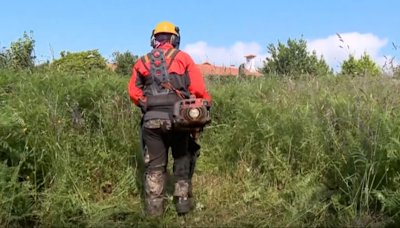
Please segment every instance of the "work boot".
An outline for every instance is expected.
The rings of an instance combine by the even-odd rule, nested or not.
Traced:
[[[165,172],[161,171],[151,171],[145,174],[145,183],[146,201],[145,199],[146,214],[149,216],[154,216],[152,215],[158,216],[162,215],[164,211],[164,197],[166,178]]]
[[[184,181],[180,180],[182,181],[177,181],[177,183],[175,183],[175,190],[173,195],[174,195],[176,202],[176,210],[178,214],[186,214],[191,210],[193,198],[192,191],[192,186],[191,181]]]
[[[156,198],[152,199],[150,198],[146,198],[146,215],[149,216],[160,216],[163,214],[164,210],[164,199],[162,198]]]

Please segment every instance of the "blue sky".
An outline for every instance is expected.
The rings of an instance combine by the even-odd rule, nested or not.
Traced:
[[[181,49],[190,44],[195,44],[200,41],[206,42],[200,49],[206,45],[210,53],[201,53],[215,56],[213,61],[222,62],[221,56],[214,53],[223,50],[230,53],[235,51],[235,42],[243,42],[242,52],[251,49],[248,45],[252,45],[253,51],[265,53],[267,44],[271,42],[275,42],[279,39],[299,38],[302,33],[308,40],[323,39],[336,33],[346,33],[357,32],[361,34],[371,33],[381,39],[386,39],[387,45],[383,47],[378,45],[379,52],[375,55],[395,55],[391,42],[400,43],[400,31],[396,28],[400,23],[398,12],[400,8],[400,0],[386,0],[383,4],[376,0],[350,1],[339,0],[331,1],[292,0],[268,1],[261,1],[249,0],[245,1],[209,0],[130,1],[126,0],[106,1],[102,0],[68,1],[56,1],[44,0],[38,1],[16,0],[12,1],[0,0],[2,19],[0,23],[0,45],[5,46],[20,37],[24,30],[33,30],[36,41],[37,54],[42,59],[50,56],[49,43],[53,48],[57,58],[61,50],[67,50],[72,52],[98,48],[105,57],[109,57],[114,49],[123,51],[128,49],[136,54],[142,55],[150,50],[149,39],[151,31],[158,22],[166,20],[172,22],[181,28]],[[372,42],[366,40],[367,45]],[[196,62],[201,61],[194,57]]]

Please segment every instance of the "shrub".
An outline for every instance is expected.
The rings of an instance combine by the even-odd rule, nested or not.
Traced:
[[[61,58],[54,60],[51,64],[52,69],[55,69],[62,72],[68,72],[73,73],[86,74],[92,71],[99,70],[103,70],[107,68],[106,59],[103,57],[101,55],[97,49],[91,50],[72,53],[67,51],[68,52],[62,51],[60,54]]]
[[[113,53],[113,62],[117,65],[116,72],[118,74],[124,76],[129,76],[129,78],[132,74],[133,67],[136,62],[139,58],[139,56],[133,54],[129,51],[125,51],[124,53],[119,53],[121,52],[117,51]]]
[[[341,75],[359,76],[367,74],[373,76],[378,76],[382,74],[381,70],[377,64],[373,61],[367,53],[364,53],[359,59],[355,59],[354,55],[349,54],[349,59],[342,62],[341,69]]]

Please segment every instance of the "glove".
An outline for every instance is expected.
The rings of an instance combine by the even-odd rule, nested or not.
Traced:
[[[197,139],[199,136],[199,132],[198,131],[194,131],[191,133],[191,138],[192,136],[193,140],[197,140]]]

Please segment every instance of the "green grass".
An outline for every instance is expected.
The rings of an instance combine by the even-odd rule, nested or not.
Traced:
[[[176,216],[170,196],[165,215],[159,219],[148,219],[143,215],[142,163],[139,150],[138,125],[141,115],[139,109],[134,106],[127,95],[127,84],[129,79],[116,76],[94,75],[87,77],[57,73],[27,75],[0,71],[0,221],[0,227],[128,227],[336,227],[340,226],[389,227],[399,224],[400,200],[400,108],[399,87],[394,80],[379,78],[306,78],[294,81],[274,78],[249,80],[232,80],[224,78],[208,78],[207,83],[213,99],[213,122],[199,139],[202,149],[194,180],[194,191],[197,202],[196,210],[185,218]],[[73,117],[71,110],[81,107],[83,118]]]

